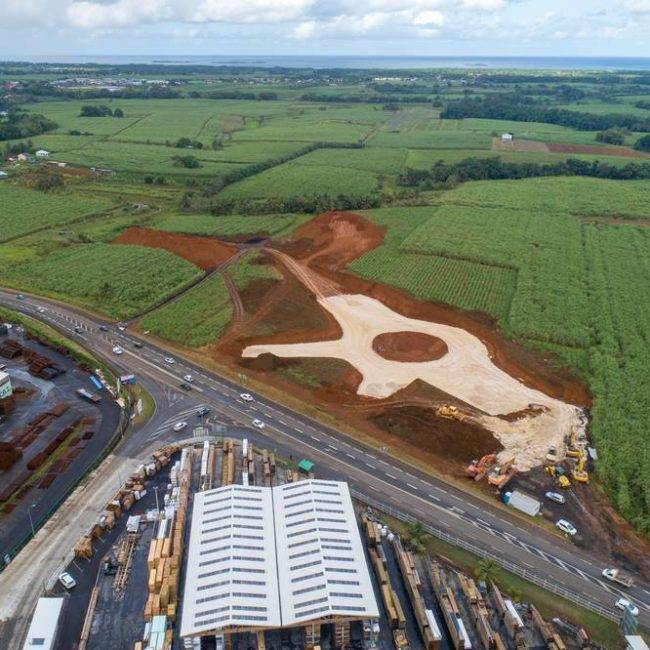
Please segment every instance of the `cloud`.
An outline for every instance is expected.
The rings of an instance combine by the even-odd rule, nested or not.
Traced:
[[[310,38],[314,35],[317,25],[317,21],[306,21],[302,22],[293,29],[292,36],[297,39],[301,40],[305,40]]]
[[[650,13],[650,0],[624,0],[622,4],[624,8],[635,13]]]

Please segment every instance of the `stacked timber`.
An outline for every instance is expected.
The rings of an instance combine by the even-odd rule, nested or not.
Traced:
[[[440,647],[442,635],[432,610],[427,609],[423,598],[420,592],[420,580],[411,554],[405,551],[398,537],[393,537],[393,544],[396,557],[412,607],[424,645],[427,650],[433,650]]]
[[[268,451],[265,448],[262,452],[263,481],[264,486],[271,486],[271,475],[269,455]]]
[[[430,567],[430,576],[432,585],[446,623],[450,637],[451,643],[456,650],[462,649],[467,650],[472,647],[471,643],[457,604],[452,591],[447,584],[441,569],[437,562],[433,562]]]
[[[376,577],[382,597],[384,606],[391,629],[404,629],[406,622],[404,613],[400,602],[390,582],[386,567],[385,557],[381,546],[368,548],[369,555]],[[379,551],[382,551],[381,556]]]
[[[474,580],[459,573],[458,577],[461,588],[468,604],[468,608],[471,614],[481,642],[485,648],[494,648],[497,650],[505,650],[505,644],[498,632],[494,631],[490,623],[488,609],[482,594],[478,589]]]
[[[81,558],[90,559],[93,553],[92,542],[92,538],[89,536],[84,536],[75,544],[74,549],[74,554],[75,558]]]
[[[223,444],[222,471],[222,477],[221,482],[222,486],[231,485],[234,479],[234,444],[232,440],[226,439]]]
[[[564,642],[552,625],[544,620],[537,609],[531,603],[530,608],[533,621],[539,630],[546,643],[549,650],[566,650],[566,646]]]

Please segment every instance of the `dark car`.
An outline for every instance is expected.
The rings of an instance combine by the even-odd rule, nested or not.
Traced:
[[[185,382],[184,382],[180,384],[180,386],[181,388],[186,391],[190,391],[192,389],[191,385]]]
[[[202,417],[207,415],[210,413],[210,409],[205,406],[201,406],[197,411],[197,417]]]
[[[133,343],[133,346],[138,349],[142,348],[143,346],[143,344],[141,342],[137,341]]]
[[[103,332],[107,332],[108,331],[108,327],[105,325],[100,325],[99,328],[99,330]]]
[[[83,328],[80,326],[75,326],[74,329],[75,333],[79,334],[83,333]]]

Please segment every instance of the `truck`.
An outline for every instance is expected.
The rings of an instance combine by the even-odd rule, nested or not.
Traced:
[[[524,493],[514,489],[512,492],[506,492],[503,496],[503,501],[505,504],[515,508],[531,516],[536,516],[539,514],[541,507],[541,503],[536,499]]]
[[[101,397],[97,395],[90,392],[83,388],[79,388],[76,392],[79,397],[83,399],[92,403],[97,404],[101,401]]]
[[[633,586],[633,581],[631,577],[623,573],[617,568],[605,568],[602,572],[602,576],[611,581],[620,585],[628,588]]]

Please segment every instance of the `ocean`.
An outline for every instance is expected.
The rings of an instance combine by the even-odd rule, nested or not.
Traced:
[[[69,56],[42,56],[36,57],[24,56],[19,60],[35,62],[77,64],[84,63],[115,64],[148,64],[236,66],[330,69],[379,69],[383,70],[453,68],[476,69],[575,70],[608,71],[626,70],[637,71],[650,70],[650,57],[539,57],[415,56],[360,56],[244,55],[81,55]]]

